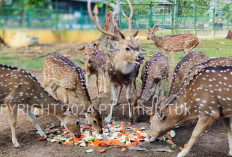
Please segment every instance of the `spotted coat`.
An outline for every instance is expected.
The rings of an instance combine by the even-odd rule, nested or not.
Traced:
[[[185,77],[188,73],[189,71],[192,67],[205,61],[209,59],[208,58],[203,52],[197,51],[192,51],[192,52],[188,54],[180,60],[180,61],[176,66],[174,70],[174,71],[170,88],[169,92],[169,96],[174,94],[177,93],[177,92],[181,85]]]

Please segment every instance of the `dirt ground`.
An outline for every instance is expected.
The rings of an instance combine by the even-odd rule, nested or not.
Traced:
[[[15,149],[12,144],[11,139],[11,133],[9,124],[7,120],[7,116],[5,112],[1,113],[0,126],[0,156],[7,157],[39,157],[43,156],[50,157],[57,156],[57,157],[98,156],[115,156],[119,157],[134,156],[144,156],[169,157],[173,157],[178,155],[178,150],[171,153],[163,152],[140,151],[130,150],[123,152],[118,148],[107,148],[105,153],[101,154],[96,150],[90,154],[86,154],[85,150],[90,148],[86,147],[69,146],[46,142],[38,140],[39,136],[36,132],[35,128],[26,117],[21,113],[18,118],[17,129],[18,142],[24,146],[22,149]],[[193,148],[188,156],[193,157],[197,156],[206,157],[219,157],[226,156],[229,150],[228,143],[226,135],[224,131],[223,124],[221,120],[219,120],[211,126],[209,130],[204,134],[200,138],[197,144]],[[195,125],[195,122],[191,122],[186,124],[175,130],[177,135],[173,141],[178,145],[182,146],[187,142],[191,135],[193,129]],[[41,124],[42,128],[46,128],[46,126],[53,125],[59,125],[59,121],[54,117],[50,115],[43,115],[38,118],[39,123]],[[127,121],[128,119],[127,115],[125,115],[121,112],[122,108],[121,106],[116,106],[114,112],[114,117],[116,121]],[[92,79],[89,87],[89,91],[95,105],[98,101],[98,98],[93,99],[96,94],[95,80]],[[102,103],[110,104],[110,92],[102,95]],[[43,76],[41,71],[37,71],[32,73],[39,79],[37,80],[42,81],[42,76]],[[125,103],[125,97],[124,90],[121,96],[120,103]],[[149,123],[143,123],[139,124],[136,124],[136,126],[144,126],[149,127]],[[157,143],[151,144],[145,144],[150,147],[155,147],[161,143]],[[109,113],[109,108],[104,112],[102,113],[103,117],[107,116],[107,113]],[[77,100],[71,97],[70,98],[70,103],[74,103],[79,100]],[[127,108],[125,113],[126,114],[128,112]],[[107,91],[110,91],[109,86]]]

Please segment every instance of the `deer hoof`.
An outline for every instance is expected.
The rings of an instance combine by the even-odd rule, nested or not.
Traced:
[[[16,145],[15,143],[15,148],[18,149],[22,149],[23,147],[23,146],[17,143]]]

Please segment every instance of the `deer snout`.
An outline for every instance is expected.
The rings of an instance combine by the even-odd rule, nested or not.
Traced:
[[[93,62],[92,59],[88,59],[88,65],[91,66]]]
[[[143,54],[139,54],[138,56],[138,60],[143,60],[144,59],[144,55]]]

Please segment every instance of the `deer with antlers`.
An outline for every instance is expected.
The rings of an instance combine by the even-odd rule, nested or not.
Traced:
[[[128,2],[130,9],[130,14],[128,18],[122,10],[122,12],[124,16],[128,22],[129,35],[129,39],[126,39],[122,32],[121,32],[119,28],[117,28],[119,32],[119,35],[114,34],[110,32],[106,31],[100,27],[96,19],[93,17],[91,9],[91,1],[89,0],[88,3],[88,10],[90,18],[95,25],[98,30],[104,34],[110,36],[119,41],[118,47],[114,49],[116,50],[110,55],[109,59],[108,72],[110,78],[112,98],[112,102],[110,112],[106,120],[109,123],[111,123],[114,106],[118,105],[118,100],[123,86],[126,86],[126,96],[129,108],[129,117],[131,121],[132,119],[132,113],[130,93],[132,86],[135,82],[135,80],[138,74],[139,66],[142,62],[144,58],[140,51],[140,47],[137,39],[135,39],[136,35],[137,35],[139,30],[138,30],[133,34],[132,30],[132,26],[133,8],[129,0],[126,1]],[[134,86],[136,89],[135,85]]]
[[[150,121],[151,125],[151,129],[149,133],[151,142],[166,133],[170,129],[185,122],[196,119],[198,120],[191,137],[186,146],[178,155],[178,157],[182,157],[187,155],[194,144],[203,132],[204,133],[213,122],[220,118],[223,118],[227,133],[228,133],[229,147],[230,148],[229,155],[232,155],[232,129],[231,125],[232,121],[231,117],[232,115],[232,106],[231,108],[232,100],[232,65],[228,66],[225,65],[221,66],[208,66],[195,73],[186,88],[184,88],[175,95],[169,97],[168,101],[164,100],[160,100],[156,101],[158,103],[153,102],[152,113]],[[153,101],[155,99],[157,100],[157,97],[153,97]]]
[[[93,44],[94,48],[92,49],[86,44],[85,48],[87,57],[87,59],[85,63],[86,81],[86,82],[88,86],[88,81],[91,75],[96,75],[96,83],[98,90],[98,97],[102,91],[102,86],[104,83],[104,93],[107,93],[107,89],[105,77],[105,71],[107,59],[107,55],[101,50],[99,46],[100,46],[100,42],[98,42]],[[99,79],[100,76],[100,88],[98,84]]]
[[[163,52],[159,52],[155,54],[154,54],[150,60],[146,61],[146,62],[142,69],[141,78],[142,83],[141,90],[141,91],[138,97],[136,94],[133,100],[132,106],[135,107],[138,105],[141,106],[143,106],[144,102],[149,100],[152,97],[159,94],[160,84],[161,86],[161,81],[165,79],[168,79],[169,69],[169,60],[168,56],[164,53]]]
[[[81,101],[85,106],[85,110],[84,110],[88,123],[90,123],[98,132],[102,133],[102,119],[100,114],[98,110],[92,105],[91,101],[85,82],[84,74],[81,68],[77,66],[69,59],[65,57],[58,53],[54,52],[47,56],[45,60],[44,69],[44,77],[43,84],[42,84],[44,88],[51,82],[52,83],[52,87],[51,94],[52,95],[57,99],[57,95],[56,90],[57,92],[58,87],[61,88],[64,100],[64,103],[69,104],[68,93],[69,91],[75,98],[79,98]]]
[[[188,53],[199,44],[199,40],[196,35],[190,34],[169,35],[168,36],[160,37],[159,37],[154,33],[160,28],[157,26],[152,27],[154,28],[149,28],[148,26],[148,35],[147,39],[150,40],[154,41],[155,45],[162,51],[164,51],[169,52],[172,60],[172,65],[174,68],[175,64],[174,52],[184,51],[186,54]]]
[[[169,96],[174,94],[178,92],[178,90],[180,87],[185,77],[188,73],[190,69],[194,66],[199,64],[207,60],[208,60],[208,58],[203,52],[197,51],[192,51],[181,59],[180,62],[178,62],[174,70],[174,71],[170,88],[169,92]]]
[[[11,128],[12,136],[12,141],[15,147],[18,148],[20,147],[16,135],[16,127],[18,110],[22,110],[34,124],[40,135],[46,138],[46,134],[42,130],[36,119],[36,118],[32,111],[31,111],[33,107],[39,108],[49,113],[55,115],[59,119],[66,129],[74,135],[78,137],[81,135],[79,122],[79,118],[77,114],[74,114],[68,110],[67,105],[65,105],[55,99],[50,95],[42,88],[40,84],[33,75],[26,71],[15,67],[0,65],[0,99],[1,107],[5,106],[8,112],[8,117]]]

